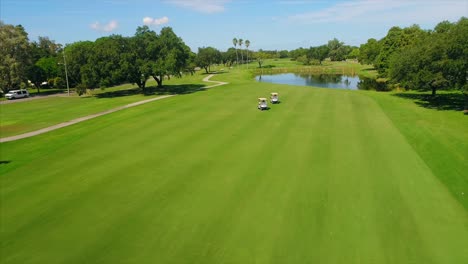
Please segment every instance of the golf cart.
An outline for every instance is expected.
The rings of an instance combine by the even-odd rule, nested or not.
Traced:
[[[272,104],[279,103],[279,100],[278,93],[271,93],[270,101]]]
[[[266,98],[258,98],[258,104],[257,108],[260,110],[263,110],[268,109],[267,100]]]

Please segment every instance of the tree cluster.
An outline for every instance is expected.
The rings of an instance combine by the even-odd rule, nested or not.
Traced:
[[[72,77],[72,85],[82,86],[87,88],[108,87],[128,82],[138,85],[141,89],[145,90],[147,80],[152,77],[157,83],[158,87],[162,87],[164,78],[172,76],[179,76],[185,71],[190,71],[190,59],[193,59],[190,49],[173,31],[170,27],[164,27],[159,34],[152,30],[147,26],[137,27],[135,35],[131,37],[125,37],[118,35],[114,35],[100,38],[93,42],[89,41],[80,42],[76,42],[66,47],[66,52],[70,75]]]
[[[294,50],[288,51],[291,58],[300,62],[306,65],[315,64],[319,64],[321,65],[324,60],[328,58],[332,61],[342,61],[348,59],[352,59],[356,58],[357,48],[347,45],[335,38],[332,40],[328,41],[328,43],[323,45],[311,47],[307,49],[302,47]]]
[[[468,19],[464,17],[454,23],[446,21],[440,23],[432,30],[422,30],[419,26],[415,25],[405,28],[394,27],[390,29],[385,37],[380,40],[370,39],[360,47],[358,58],[361,63],[374,65],[380,77],[386,78],[394,85],[408,89],[419,90],[430,90],[434,96],[437,90],[451,88],[467,91],[468,57]]]
[[[8,90],[23,87],[31,83],[38,88],[45,82],[50,86],[64,87],[64,69],[65,59],[68,66],[68,74],[70,78],[70,86],[79,88],[78,92],[89,88],[108,87],[129,82],[137,85],[144,90],[148,79],[152,77],[156,80],[158,87],[162,86],[165,77],[178,76],[187,71],[192,73],[195,66],[195,54],[191,52],[189,47],[176,35],[170,27],[163,27],[159,34],[151,30],[146,26],[138,27],[134,36],[126,37],[115,35],[100,38],[95,41],[82,41],[73,43],[64,47],[45,37],[39,37],[39,42],[30,42],[27,34],[23,27],[4,24],[0,21],[0,86],[5,94]]]
[[[16,26],[5,24],[0,21],[0,87],[3,93],[5,93],[12,89],[17,89],[32,85],[39,89],[45,81],[46,86],[64,87],[64,83],[63,78],[59,77],[63,71],[63,66],[59,65],[61,47],[53,41],[46,37],[39,37],[38,41],[30,42],[27,34],[24,28],[20,25]]]
[[[249,50],[250,42],[249,40],[245,40],[245,43],[244,40],[241,38],[233,38],[232,42],[235,50],[236,52],[236,64],[239,64],[238,50],[237,47],[238,45],[239,47],[241,58],[240,64],[243,64],[246,62],[248,63],[250,62],[249,57]],[[244,50],[246,53],[246,61],[244,61],[244,55],[242,47],[243,44],[245,44],[246,49]]]

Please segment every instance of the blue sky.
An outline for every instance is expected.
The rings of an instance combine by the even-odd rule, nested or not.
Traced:
[[[335,37],[349,45],[359,45],[366,42],[369,38],[382,38],[392,26],[406,27],[418,23],[423,29],[431,29],[439,22],[446,20],[454,22],[463,16],[468,16],[468,0],[342,0],[338,1],[308,0],[130,0],[0,0],[0,18],[4,23],[24,26],[29,35],[30,40],[37,40],[37,36],[46,36],[58,43],[65,44],[83,40],[94,40],[100,37],[115,34],[126,36],[133,35],[137,27],[146,24],[156,31],[165,26],[170,26],[195,52],[198,47],[211,46],[224,50],[232,46],[232,39],[236,37],[250,40],[252,50],[265,49],[292,49],[320,45]]]

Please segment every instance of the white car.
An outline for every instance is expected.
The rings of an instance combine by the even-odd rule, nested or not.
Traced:
[[[5,97],[10,100],[13,99],[29,97],[29,92],[26,90],[12,90],[5,94]]]

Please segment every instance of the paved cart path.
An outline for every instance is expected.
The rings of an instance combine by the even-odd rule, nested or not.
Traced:
[[[115,108],[94,114],[85,116],[44,128],[26,133],[18,135],[2,138],[0,138],[0,143],[6,142],[13,141],[34,136],[49,132],[58,129],[72,125],[91,119],[112,113],[129,108],[155,101],[175,96],[177,95],[167,95],[153,98],[136,102]],[[227,82],[213,81],[209,79],[215,75],[211,74],[203,79],[204,82],[216,83],[209,86],[203,87],[206,89],[227,84]]]

